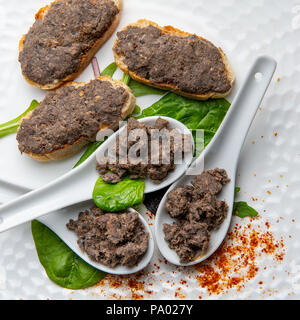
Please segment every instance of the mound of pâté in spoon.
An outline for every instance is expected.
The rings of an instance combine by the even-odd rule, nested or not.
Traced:
[[[111,213],[105,213],[96,207],[80,213],[77,221],[71,220],[67,225],[68,229],[75,232],[79,238],[78,245],[92,260],[112,268],[119,266],[133,267],[141,261],[148,249],[149,235],[139,217],[137,212]]]
[[[159,117],[154,126],[148,125],[140,122],[133,118],[129,118],[127,126],[127,131],[117,137],[115,144],[111,149],[115,151],[114,156],[108,156],[98,159],[97,169],[103,180],[108,183],[113,184],[120,182],[124,176],[130,176],[131,179],[144,179],[149,177],[152,182],[159,184],[164,181],[170,172],[174,170],[176,166],[175,161],[177,155],[184,159],[184,154],[192,151],[193,147],[190,135],[181,134],[178,130],[169,128],[169,122]]]
[[[167,196],[167,200],[165,209],[172,218],[178,220],[172,224],[164,224],[163,231],[165,235],[165,239],[168,243],[170,248],[176,252],[180,259],[180,263],[190,263],[199,253],[203,254],[207,251],[210,239],[211,231],[218,229],[226,217],[228,212],[228,207],[226,202],[217,200],[217,196],[222,190],[225,185],[230,182],[225,170],[221,169],[207,170],[194,178],[191,185],[186,185],[172,190]]]

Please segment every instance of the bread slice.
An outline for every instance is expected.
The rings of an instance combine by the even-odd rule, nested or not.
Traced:
[[[45,154],[23,153],[35,160],[42,162],[47,162],[53,160],[61,160],[65,158],[69,157],[75,154],[80,151],[83,147],[92,142],[95,141],[96,137],[93,139],[81,138],[76,141],[71,145],[66,145],[62,148]],[[122,120],[126,119],[133,111],[135,107],[136,99],[132,93],[129,87],[125,85],[122,81],[113,80],[108,76],[107,76],[97,78],[103,81],[108,81],[115,87],[123,87],[128,94],[127,100],[122,108],[121,112],[121,116]],[[67,86],[72,86],[78,88],[87,84],[84,82],[70,82],[64,85]],[[33,111],[31,111],[21,120],[19,128],[20,128],[23,119],[30,119]],[[101,126],[98,131],[103,131],[109,128],[109,126]]]
[[[97,52],[112,35],[116,29],[119,24],[120,20],[120,13],[115,16],[115,17],[111,25],[107,30],[102,36],[102,37],[97,40],[93,46],[81,59],[81,64],[79,70],[75,73],[69,75],[63,79],[55,80],[51,83],[43,85],[38,84],[31,80],[22,72],[23,76],[28,83],[32,86],[44,90],[51,90],[56,88],[60,86],[64,83],[74,80],[77,76],[81,74],[83,71],[89,64]],[[35,16],[36,20],[44,18],[50,8],[52,4],[59,0],[54,0],[51,4],[41,8]],[[24,46],[24,42],[26,35],[25,33],[19,42],[19,53],[22,52]],[[114,2],[121,12],[123,5],[123,0],[111,0]]]
[[[208,92],[204,94],[197,94],[185,92],[181,90],[175,86],[171,84],[165,83],[158,84],[152,83],[148,80],[139,76],[139,75],[129,69],[125,62],[125,56],[117,54],[116,50],[118,43],[118,37],[115,41],[113,49],[114,53],[114,57],[116,62],[119,67],[123,72],[127,73],[135,80],[156,88],[173,91],[178,94],[192,99],[205,100],[211,98],[222,98],[226,96],[230,93],[235,77],[234,73],[224,53],[220,47],[218,49],[222,57],[223,62],[225,66],[226,75],[231,85],[231,89],[224,93],[212,92]],[[181,37],[186,37],[192,35],[192,34],[182,31],[171,26],[162,27],[154,22],[148,20],[142,19],[125,27],[123,30],[125,30],[129,27],[134,27],[145,28],[149,26],[161,29],[164,34],[168,34]],[[198,36],[199,39],[204,40],[210,43],[208,40],[202,37]]]

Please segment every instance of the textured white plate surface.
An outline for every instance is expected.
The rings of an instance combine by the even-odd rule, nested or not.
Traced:
[[[208,267],[181,269],[165,263],[157,250],[151,265],[141,274],[129,277],[110,277],[95,287],[75,292],[58,287],[48,279],[38,260],[31,235],[29,224],[0,235],[0,299],[140,299],[200,299],[230,299],[234,298],[245,299],[300,299],[300,220],[298,216],[300,192],[300,86],[300,46],[299,42],[300,28],[300,2],[295,1],[267,0],[200,0],[196,1],[170,0],[166,1],[156,0],[141,1],[137,0],[124,0],[125,4],[120,27],[141,18],[151,19],[163,25],[169,24],[187,31],[202,35],[223,48],[233,66],[237,76],[235,88],[228,100],[231,100],[255,57],[261,54],[272,55],[278,62],[278,69],[262,106],[257,115],[242,152],[239,169],[238,184],[241,188],[240,199],[247,201],[260,212],[260,217],[254,220],[234,218],[232,228],[235,237],[227,239],[224,250],[229,254],[236,267],[229,266],[217,271],[222,252],[211,261]],[[8,1],[0,0],[0,80],[0,124],[18,115],[26,109],[32,99],[42,99],[45,93],[31,87],[23,80],[17,60],[18,55],[17,48],[20,37],[30,26],[38,9],[49,2],[44,0]],[[0,139],[0,202],[5,202],[23,192],[22,188],[36,188],[70,170],[80,156],[56,163],[40,164],[19,154],[14,135]],[[246,238],[240,248],[244,249],[248,240],[252,239],[256,249],[246,254],[253,267],[252,274],[246,270],[245,255],[237,254],[240,241],[235,239],[244,233]],[[97,53],[101,69],[113,61],[111,49],[114,37]],[[139,106],[148,107],[157,97],[138,98]],[[92,71],[89,67],[78,80],[88,80],[92,78]],[[154,219],[145,215],[152,225]],[[236,249],[230,253],[229,247]]]

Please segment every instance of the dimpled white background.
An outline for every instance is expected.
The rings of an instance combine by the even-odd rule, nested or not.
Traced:
[[[246,283],[244,288],[239,291],[232,289],[223,294],[209,295],[205,288],[201,288],[193,275],[193,270],[177,269],[172,266],[158,262],[158,251],[147,271],[152,275],[143,276],[144,288],[151,288],[152,294],[142,293],[145,299],[157,298],[162,299],[188,298],[231,299],[291,299],[300,298],[300,221],[299,217],[300,177],[300,84],[300,46],[299,42],[300,28],[300,1],[266,0],[197,0],[166,0],[125,0],[124,10],[120,27],[141,18],[148,18],[165,25],[170,24],[182,29],[202,35],[223,48],[234,68],[237,78],[234,90],[228,99],[231,100],[255,57],[261,54],[272,55],[278,62],[278,68],[267,94],[252,126],[243,149],[240,160],[238,183],[242,190],[239,198],[247,201],[260,212],[260,218],[254,221],[253,225],[262,228],[267,220],[270,224],[270,230],[276,239],[283,237],[286,253],[281,263],[274,262],[270,257],[262,255],[257,262],[259,269],[258,275]],[[74,291],[62,289],[51,282],[47,277],[38,260],[31,235],[30,226],[27,224],[0,235],[0,299],[86,299],[133,298],[133,290],[125,279],[122,285],[112,287],[107,280],[103,285],[86,290]],[[43,0],[11,1],[0,0],[0,84],[0,124],[23,112],[33,98],[40,99],[44,96],[44,92],[31,88],[22,78],[17,60],[17,45],[19,39],[32,23],[37,10],[48,2]],[[18,187],[35,188],[46,183],[70,169],[79,156],[54,164],[39,164],[19,155],[14,135],[0,140],[0,202],[4,202],[24,192]],[[102,68],[112,61],[112,38],[97,55]],[[140,106],[147,106],[158,97],[148,97],[138,100]],[[89,67],[79,78],[87,81],[93,75]],[[250,220],[234,218],[233,224],[246,224]],[[171,281],[181,288],[181,294],[176,296]],[[185,285],[180,285],[181,280],[188,281]]]

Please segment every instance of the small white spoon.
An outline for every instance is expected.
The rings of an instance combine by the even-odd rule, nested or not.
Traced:
[[[78,238],[75,232],[68,230],[66,226],[70,219],[77,220],[79,212],[82,212],[94,206],[93,201],[88,201],[66,208],[60,210],[39,218],[37,220],[45,225],[49,228],[59,237],[64,241],[66,245],[86,262],[98,270],[106,272],[110,274],[123,275],[136,273],[144,269],[151,261],[154,253],[154,239],[150,228],[148,224],[141,214],[138,213],[140,219],[149,235],[148,250],[139,263],[135,266],[130,268],[119,266],[115,268],[110,268],[94,261],[89,258],[87,254],[81,251],[77,243]],[[0,189],[3,191],[1,201],[6,198],[11,199],[18,197],[30,191],[25,188],[13,185],[12,186],[3,182],[2,183],[5,187]],[[128,209],[128,211],[134,212],[136,210]]]
[[[97,154],[107,149],[109,145],[121,131],[126,129],[126,126],[115,133],[100,146],[99,149],[82,164],[61,177],[41,188],[30,192],[6,204],[0,206],[0,232],[2,232],[57,210],[92,199],[92,195],[95,183],[99,177],[96,167],[96,160]],[[172,184],[184,174],[191,163],[193,159],[193,152],[185,156],[183,163],[176,165],[176,169],[170,173],[164,182],[158,185],[153,183],[146,179],[145,184],[145,193],[154,192]],[[180,122],[174,119],[166,117],[160,117],[169,121],[169,128],[175,128],[182,133],[192,135],[187,127]],[[153,125],[159,116],[141,119],[140,122]]]
[[[219,229],[212,233],[209,246],[208,251],[203,254],[198,256],[195,260],[187,264],[181,264],[179,258],[175,251],[171,250],[164,238],[163,225],[173,223],[175,220],[170,217],[165,210],[167,194],[162,200],[158,209],[155,222],[155,235],[158,247],[163,256],[170,262],[176,265],[183,266],[189,266],[197,264],[203,261],[212,255],[218,248],[225,238],[229,228],[232,216],[233,205],[236,174],[240,152],[249,129],[258,108],[263,98],[272,78],[276,68],[276,61],[268,57],[259,57],[252,67],[242,87],[233,102],[223,122],[215,136],[209,145],[193,165],[195,164],[199,174],[204,170],[219,168],[226,170],[231,181],[222,191],[221,198],[227,202],[229,209],[227,217]],[[184,185],[190,184],[194,177],[186,175],[171,186],[168,193],[175,188]]]
[[[123,275],[132,274],[140,271],[144,269],[150,262],[153,256],[154,252],[154,240],[149,226],[145,219],[139,213],[139,217],[149,235],[148,249],[146,253],[138,264],[137,266],[131,267],[118,266],[114,268],[111,268],[100,263],[98,263],[90,259],[87,254],[80,249],[77,243],[78,238],[75,232],[68,230],[66,226],[70,219],[77,220],[78,218],[78,213],[84,211],[89,208],[93,206],[93,202],[85,202],[74,206],[60,210],[59,214],[50,214],[44,217],[39,218],[38,221],[39,221],[48,227],[60,237],[66,244],[69,248],[85,261],[97,269],[105,272],[110,274]],[[135,212],[135,210],[130,208],[126,211]]]

